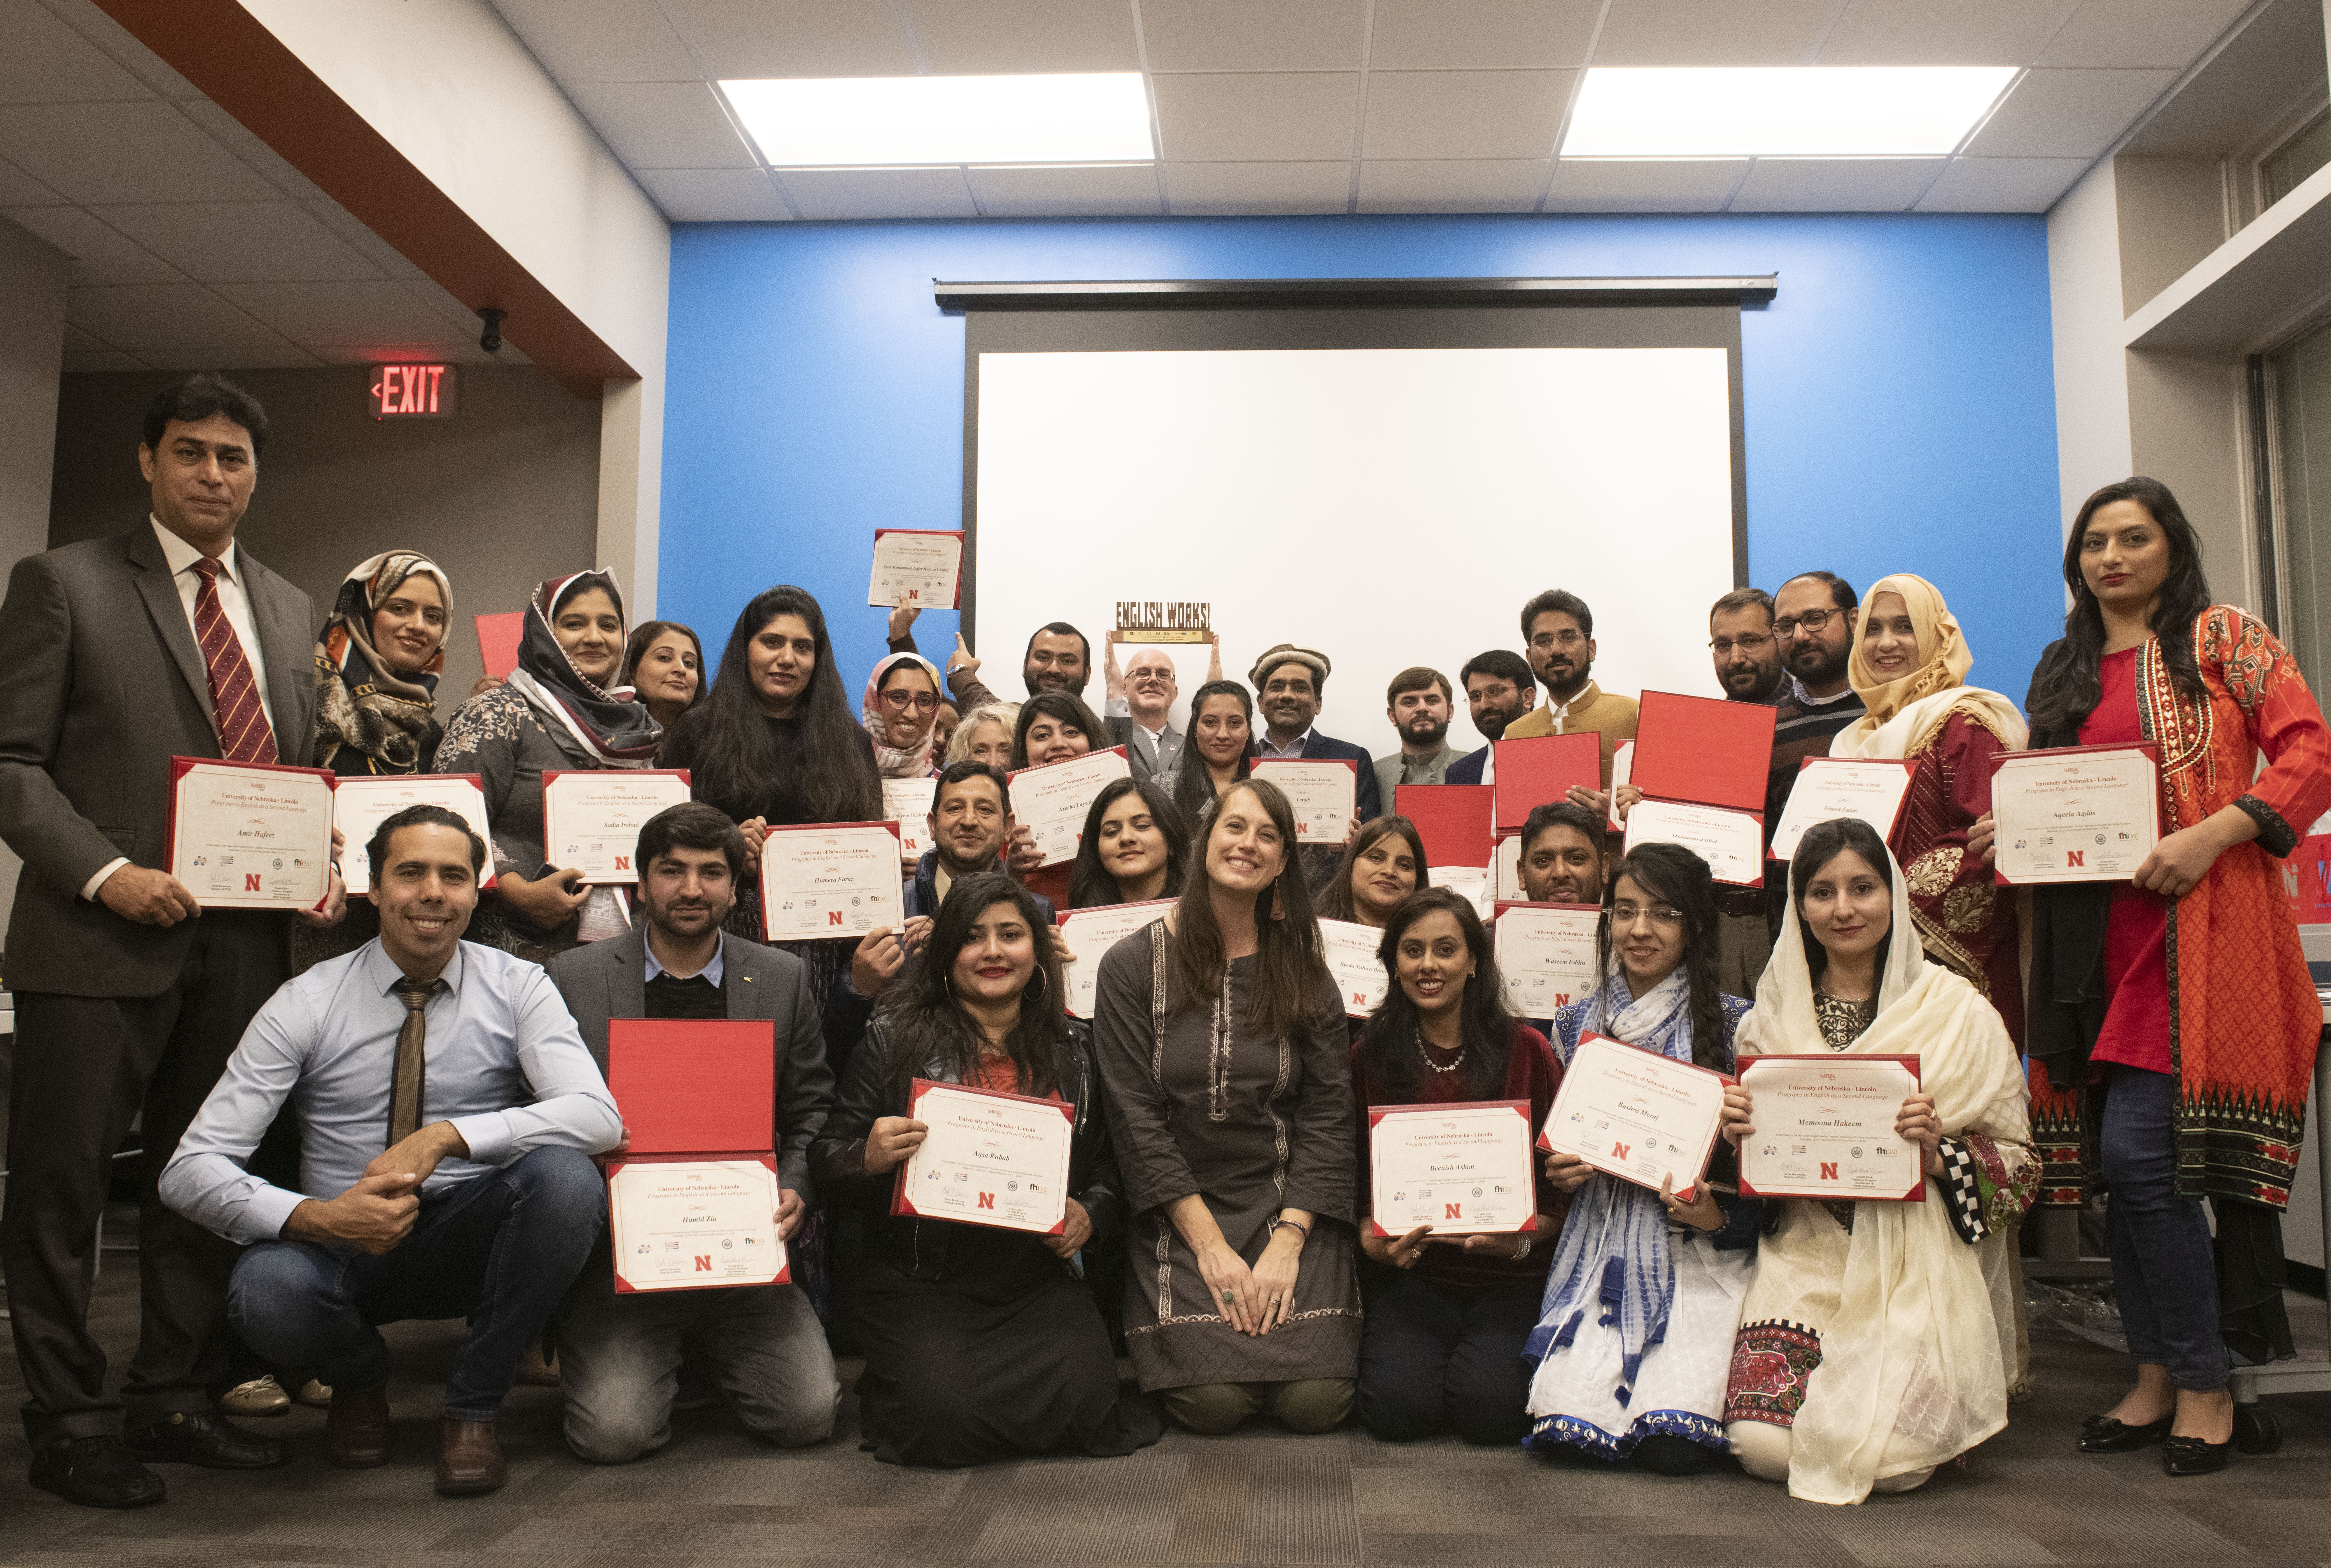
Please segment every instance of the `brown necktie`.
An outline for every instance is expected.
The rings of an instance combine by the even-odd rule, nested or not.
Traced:
[[[394,1061],[392,1094],[386,1142],[390,1147],[414,1134],[421,1125],[425,1087],[425,1005],[443,984],[441,980],[421,981],[403,978],[391,988],[405,1004],[406,1015],[399,1030]]]

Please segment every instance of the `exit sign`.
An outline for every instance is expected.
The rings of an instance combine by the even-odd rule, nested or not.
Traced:
[[[395,364],[374,366],[368,394],[368,409],[375,420],[411,418],[450,418],[457,412],[458,388],[455,366],[444,364]]]

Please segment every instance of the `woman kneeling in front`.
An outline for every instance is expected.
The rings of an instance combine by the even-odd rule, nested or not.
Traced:
[[[1163,1423],[1146,1400],[1121,1399],[1109,1340],[1076,1264],[1081,1248],[1111,1244],[1123,1217],[1085,1026],[1064,1016],[1064,979],[1032,898],[1008,877],[989,872],[956,883],[941,907],[919,963],[851,1055],[833,1115],[813,1149],[818,1182],[831,1195],[861,1208],[868,1242],[855,1297],[866,1364],[860,1384],[862,1425],[879,1459],[901,1464],[954,1468],[1034,1452],[1125,1456],[1158,1440]],[[919,1079],[1063,1102],[1074,1121],[1065,1231],[1055,1236],[890,1214],[894,1172],[927,1137],[927,1126],[908,1117],[911,1080]]]
[[[1776,1203],[1742,1316],[1725,1411],[1732,1450],[1750,1475],[1787,1483],[1793,1497],[1841,1505],[1918,1487],[1940,1466],[2004,1428],[2013,1331],[2003,1231],[2036,1193],[2040,1167],[2030,1148],[2022,1066],[1999,1014],[1965,978],[1924,958],[1901,870],[1868,824],[1851,819],[1817,823],[1805,833],[1791,862],[1791,916],[1759,984],[1756,1009],[1742,1027],[1742,1054],[1852,1053],[1918,1057],[1920,1089],[1902,1102],[1896,1134],[1920,1145],[1928,1187],[1923,1202],[1835,1202],[1793,1199]],[[1753,1098],[1746,1120],[1726,1127],[1736,1144],[1755,1134]]]

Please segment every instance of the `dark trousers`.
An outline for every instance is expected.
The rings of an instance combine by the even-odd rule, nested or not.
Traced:
[[[29,1396],[21,1410],[31,1446],[119,1431],[212,1408],[206,1386],[226,1372],[224,1288],[237,1249],[162,1205],[156,1188],[160,1171],[217,1079],[254,1012],[287,977],[283,917],[255,911],[213,911],[195,922],[187,959],[173,985],[157,996],[128,999],[19,993],[11,1094],[6,1205],[0,1218],[0,1265],[6,1272],[15,1350]],[[86,1327],[100,1219],[115,1168],[111,1158],[141,1113],[140,1336],[119,1395],[106,1392],[107,1358]]]
[[[226,1301],[236,1330],[267,1363],[319,1378],[337,1390],[376,1387],[388,1375],[387,1350],[376,1326],[407,1319],[471,1318],[471,1331],[445,1389],[442,1413],[460,1420],[491,1421],[507,1395],[524,1346],[539,1333],[595,1247],[605,1210],[605,1183],[590,1157],[565,1147],[538,1147],[500,1169],[426,1199],[411,1233],[382,1256],[300,1241],[261,1243],[247,1250],[234,1267]]]
[[[2137,1364],[2162,1365],[2175,1386],[2206,1392],[2227,1384],[2231,1360],[2222,1335],[2215,1259],[2209,1222],[2201,1200],[2178,1196],[2175,1187],[2174,1119],[2175,1081],[2172,1076],[2117,1064],[2110,1069],[2101,1126],[2101,1164],[2109,1192],[2107,1220],[2115,1289],[2131,1355]]]
[[[1524,1344],[1537,1322],[1541,1292],[1537,1286],[1512,1286],[1478,1294],[1459,1291],[1402,1269],[1371,1269],[1359,1366],[1357,1406],[1362,1423],[1381,1441],[1409,1441],[1453,1431],[1469,1442],[1490,1446],[1518,1443],[1529,1429],[1526,1409],[1531,1369],[1523,1361]]]

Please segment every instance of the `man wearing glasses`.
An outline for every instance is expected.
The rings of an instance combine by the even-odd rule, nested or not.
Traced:
[[[1523,714],[1506,727],[1504,739],[1592,731],[1600,735],[1601,787],[1606,797],[1611,786],[1613,755],[1617,746],[1635,738],[1639,704],[1632,698],[1603,693],[1591,678],[1595,651],[1592,612],[1581,598],[1564,590],[1552,589],[1535,596],[1523,609],[1520,619],[1528,664],[1547,694],[1547,704]]]
[[[1774,600],[1761,589],[1747,586],[1727,594],[1714,602],[1708,619],[1715,674],[1727,701],[1775,705],[1790,689],[1778,641],[1774,634]],[[1765,889],[1717,885],[1719,986],[1730,994],[1753,997],[1773,943]],[[1768,844],[1774,820],[1765,822]]]
[[[1784,581],[1775,596],[1773,627],[1781,660],[1791,677],[1777,703],[1774,753],[1765,808],[1768,832],[1786,805],[1804,757],[1828,755],[1832,736],[1861,717],[1866,707],[1850,688],[1848,663],[1858,619],[1858,595],[1853,586],[1834,573],[1813,570]],[[1767,878],[1768,928],[1777,932],[1786,898],[1785,889],[1775,886],[1785,879]]]

